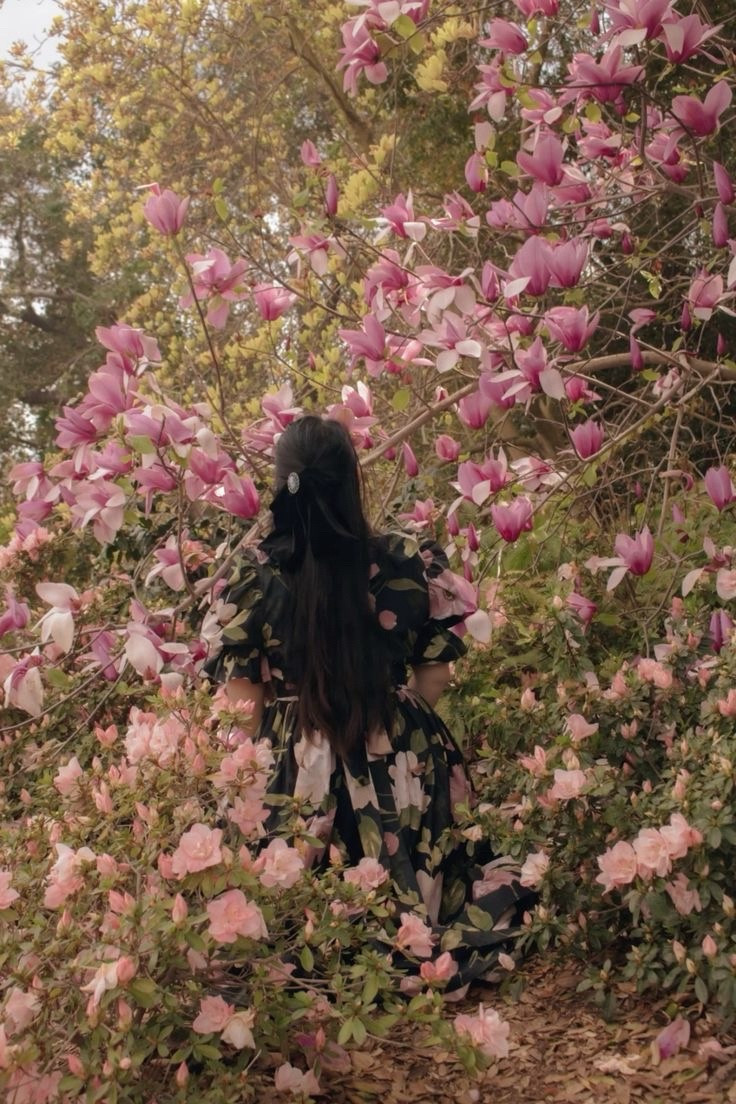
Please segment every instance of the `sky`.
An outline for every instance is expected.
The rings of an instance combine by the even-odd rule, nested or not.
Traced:
[[[27,43],[32,52],[36,50],[34,57],[39,67],[47,66],[53,61],[56,53],[53,40],[41,46],[45,37],[45,31],[54,16],[58,11],[56,0],[4,0],[0,9],[0,59],[7,57],[11,44],[19,39]]]

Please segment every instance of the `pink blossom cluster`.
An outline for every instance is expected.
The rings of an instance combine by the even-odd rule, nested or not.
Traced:
[[[655,877],[665,877],[671,872],[673,861],[686,856],[690,849],[700,845],[703,839],[699,830],[691,826],[682,814],[674,812],[668,824],[660,828],[642,828],[632,843],[620,840],[599,857],[597,861],[601,871],[595,880],[604,887],[604,892],[631,884],[637,876],[647,883]]]

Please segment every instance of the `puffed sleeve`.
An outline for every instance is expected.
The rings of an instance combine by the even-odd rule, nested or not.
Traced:
[[[222,623],[221,648],[204,664],[203,673],[211,682],[223,682],[231,678],[246,678],[255,683],[262,682],[264,647],[264,585],[261,568],[251,559],[245,556],[237,561],[218,603],[221,612],[220,617]]]
[[[477,609],[475,588],[464,579],[451,571],[444,551],[435,541],[423,540],[418,548],[428,591],[428,616],[414,636],[408,661],[411,666],[418,666],[428,663],[444,663],[453,661],[465,654],[467,649],[460,636],[465,618]]]

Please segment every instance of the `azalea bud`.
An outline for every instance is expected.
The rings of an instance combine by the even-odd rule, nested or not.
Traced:
[[[734,915],[734,900],[729,895],[724,893],[722,900],[722,907],[726,916],[731,917]]]
[[[117,979],[119,984],[123,986],[129,982],[135,975],[137,971],[137,967],[135,961],[128,956],[121,956],[117,962]]]
[[[186,1061],[182,1061],[182,1062],[177,1069],[175,1075],[175,1082],[179,1088],[185,1088],[189,1079],[189,1070]]]
[[[707,934],[702,941],[701,946],[703,953],[706,957],[713,957],[717,954],[718,950],[717,944],[710,934]]]
[[[78,1077],[83,1078],[84,1076],[84,1067],[78,1055],[70,1052],[66,1057],[68,1067],[71,1074]]]
[[[690,958],[686,958],[685,963],[686,971],[692,976],[697,975],[697,967],[694,961]]]
[[[174,900],[171,913],[174,924],[178,925],[182,923],[188,914],[188,907],[186,901],[180,893],[177,893]]]

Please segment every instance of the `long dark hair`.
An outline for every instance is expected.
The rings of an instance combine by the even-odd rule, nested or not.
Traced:
[[[276,493],[271,507],[274,525],[272,535],[264,542],[280,565],[293,599],[290,637],[286,642],[287,674],[298,690],[297,724],[309,736],[318,731],[327,736],[338,755],[350,754],[369,732],[388,721],[388,661],[370,605],[368,586],[370,530],[364,513],[358,460],[349,434],[339,422],[308,415],[290,424],[279,438],[275,452]]]

